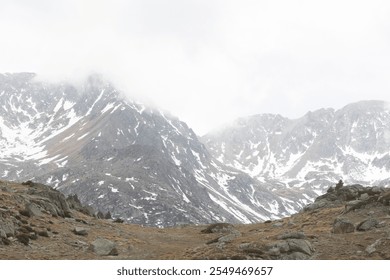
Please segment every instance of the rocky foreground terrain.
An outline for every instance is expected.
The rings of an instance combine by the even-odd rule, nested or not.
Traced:
[[[222,223],[207,225],[185,225],[177,227],[161,228],[143,227],[139,225],[126,224],[120,219],[111,220],[110,213],[96,213],[89,207],[82,206],[76,196],[65,197],[62,193],[45,185],[28,182],[22,184],[0,181],[0,259],[228,259],[390,259],[390,253],[390,190],[383,188],[357,185],[330,187],[327,193],[317,198],[313,204],[309,205],[301,212],[283,219],[254,224],[232,224]]]

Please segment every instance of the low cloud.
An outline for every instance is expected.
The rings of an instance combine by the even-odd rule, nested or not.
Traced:
[[[42,79],[55,82],[64,80],[81,81],[94,71],[112,81],[132,98],[164,108],[188,123],[201,135],[211,128],[241,116],[260,113],[278,113],[290,117],[299,117],[307,111],[323,107],[341,107],[347,103],[365,99],[387,99],[390,58],[387,54],[390,44],[384,34],[390,30],[389,19],[389,5],[379,1],[329,1],[321,3],[310,1],[215,1],[159,1],[155,0],[143,1],[74,1],[24,1],[5,1],[0,14],[1,37],[0,42],[0,72],[15,72],[28,71],[37,72]]]

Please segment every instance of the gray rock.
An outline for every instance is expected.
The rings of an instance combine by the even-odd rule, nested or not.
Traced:
[[[15,235],[15,226],[13,222],[8,220],[9,219],[4,219],[0,218],[0,230],[1,230],[5,233],[7,237],[11,237]]]
[[[372,244],[368,246],[367,247],[365,250],[368,254],[371,254],[375,252],[376,251],[376,247],[380,245],[382,241],[383,240],[379,239],[377,240]]]
[[[330,186],[327,191],[327,193],[331,193],[335,191],[335,187],[331,186]]]
[[[387,191],[383,193],[379,196],[378,201],[384,204],[385,205],[389,205],[390,197],[390,191]]]
[[[252,245],[252,243],[242,243],[237,247],[242,250],[250,248]],[[390,234],[389,235],[390,237]]]
[[[280,259],[287,260],[305,260],[310,259],[310,256],[301,252],[294,252],[292,253],[284,256]]]
[[[281,235],[276,238],[282,240],[289,239],[306,239],[306,237],[304,233],[302,232],[289,232],[291,233],[286,233]]]
[[[223,236],[218,239],[218,242],[229,242],[241,236],[241,233],[237,230],[233,229],[230,234]]]
[[[239,247],[243,252],[249,255],[256,256],[260,256],[265,254],[266,250],[263,246],[255,243],[242,243],[244,244],[240,244]],[[276,249],[279,251],[277,248]]]
[[[347,219],[345,218],[336,218],[333,225],[333,230],[331,231],[335,234],[343,234],[353,232],[355,231],[355,227],[353,223]]]
[[[92,250],[97,254],[102,256],[113,255],[118,255],[118,251],[117,251],[115,242],[111,241],[107,239],[101,238],[97,238],[92,244]]]
[[[58,191],[42,184],[34,184],[34,186],[28,190],[28,194],[35,195],[41,197],[36,200],[32,201],[35,203],[51,213],[51,214],[63,217],[73,217],[69,206],[66,200],[65,195]]]
[[[284,240],[272,244],[268,246],[267,247],[268,251],[274,251],[276,247],[276,249],[281,253],[286,253],[290,251],[290,247],[288,242]]]
[[[359,231],[365,231],[372,230],[370,229],[377,227],[379,223],[376,219],[372,218],[370,218],[363,221],[358,225],[356,229]]]
[[[0,238],[6,238],[7,236],[4,230],[2,229],[0,229]]]
[[[50,237],[49,232],[46,230],[40,230],[42,231],[38,231],[37,234],[37,235],[45,237]]]
[[[327,208],[333,206],[333,203],[325,199],[324,200],[320,200],[313,202],[315,203],[310,204],[304,208],[304,211],[311,211],[322,208]]]
[[[366,204],[365,201],[359,200],[352,200],[347,202],[346,201],[344,213],[347,213],[356,209],[358,209],[362,207],[362,206]]]
[[[314,251],[314,249],[310,242],[306,240],[298,239],[291,239],[287,241],[291,252],[300,252],[305,254],[311,256]]]
[[[37,205],[33,203],[28,203],[27,205],[26,203],[25,210],[29,212],[30,216],[30,217],[35,216],[39,217],[42,216],[42,212],[41,211]]]
[[[269,248],[268,253],[269,255],[274,256],[276,257],[281,255],[280,249],[277,247],[275,247],[270,249]]]
[[[374,186],[373,188],[372,186],[371,192],[375,194],[380,194],[384,192],[385,190],[385,188],[384,187]]]
[[[88,235],[88,230],[86,228],[80,227],[75,227],[73,231],[76,235],[84,236]]]

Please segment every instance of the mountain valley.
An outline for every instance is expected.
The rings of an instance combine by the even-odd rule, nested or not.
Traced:
[[[76,194],[82,203],[104,213],[110,212],[114,218],[124,219],[126,223],[163,227],[191,224],[226,223],[254,223],[286,217],[298,212],[341,178],[348,184],[387,186],[390,180],[390,111],[387,103],[379,101],[363,101],[348,105],[339,110],[323,109],[308,113],[301,118],[293,120],[278,115],[264,114],[239,119],[234,123],[200,137],[184,122],[164,111],[150,108],[131,100],[99,75],[92,75],[81,85],[76,86],[66,83],[53,84],[36,80],[36,75],[31,73],[0,74],[0,171],[3,179],[20,182],[29,180],[49,185],[67,195]]]

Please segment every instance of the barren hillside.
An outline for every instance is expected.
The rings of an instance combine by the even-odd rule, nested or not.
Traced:
[[[179,227],[161,228],[146,227],[123,223],[119,220],[105,219],[103,213],[94,214],[91,208],[81,206],[75,197],[66,198],[63,194],[46,186],[29,182],[22,184],[2,181],[0,185],[0,259],[227,259],[390,259],[390,209],[386,195],[390,196],[386,189],[356,185],[329,189],[327,194],[320,197],[302,212],[287,218],[261,223],[244,225],[240,224],[185,225]]]

